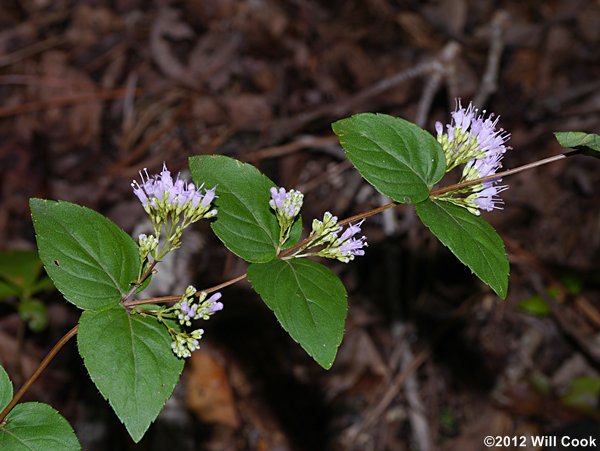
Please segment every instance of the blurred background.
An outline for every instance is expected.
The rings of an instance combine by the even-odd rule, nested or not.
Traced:
[[[501,116],[500,125],[513,135],[503,166],[510,168],[561,152],[551,132],[559,130],[600,131],[600,1],[548,1],[274,0],[4,0],[0,5],[0,360],[19,386],[54,343],[77,322],[80,312],[53,290],[33,252],[36,244],[27,201],[31,196],[72,201],[100,211],[133,235],[144,229],[145,214],[129,187],[141,168],[156,172],[165,161],[173,172],[186,174],[187,156],[219,152],[256,165],[279,185],[305,192],[305,225],[328,209],[341,219],[387,202],[352,169],[330,128],[331,121],[370,110],[401,116],[432,131],[436,119],[447,123],[457,97]],[[577,157],[506,179],[505,209],[485,215],[505,240],[512,267],[508,298],[502,302],[464,267],[418,222],[413,207],[401,207],[369,219],[363,226],[369,242],[368,254],[347,265],[328,262],[348,288],[350,309],[344,341],[332,370],[324,371],[291,340],[245,281],[223,290],[224,311],[209,321],[202,349],[191,358],[175,393],[140,444],[135,445],[90,380],[71,340],[28,393],[27,399],[50,403],[72,423],[85,450],[480,450],[485,435],[564,435],[600,438],[600,161]],[[243,273],[246,265],[223,247],[204,223],[186,235],[188,245],[162,266],[152,294],[180,294],[191,281],[200,290]]]

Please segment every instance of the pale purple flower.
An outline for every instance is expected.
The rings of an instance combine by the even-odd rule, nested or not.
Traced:
[[[472,202],[480,209],[487,211],[491,211],[494,209],[503,209],[503,200],[497,195],[501,192],[508,189],[508,185],[494,186],[495,181],[492,182],[486,182],[482,183],[483,189],[473,194]],[[496,181],[501,181],[501,179]]]
[[[337,241],[337,248],[343,257],[348,257],[352,260],[354,256],[363,256],[365,253],[362,247],[368,247],[365,235],[357,239],[353,237],[361,231],[361,227],[364,220],[354,225],[350,224]]]
[[[445,154],[447,163],[447,171],[461,164],[465,164],[460,182],[466,182],[493,175],[502,167],[502,159],[505,153],[511,147],[505,146],[510,135],[502,129],[496,129],[499,119],[492,114],[486,116],[485,110],[481,114],[471,103],[465,109],[458,99],[455,111],[451,113],[452,118],[451,123],[446,125],[446,133],[441,123],[436,123],[437,140],[441,144]],[[440,196],[439,199],[448,201],[464,207],[475,214],[479,214],[479,209],[489,211],[502,208],[503,203],[498,194],[509,188],[505,185],[497,186],[501,179],[476,184],[468,188]],[[463,195],[471,193],[465,197],[457,197],[456,194]]]
[[[365,251],[361,248],[369,246],[366,242],[366,237],[363,236],[359,239],[351,239],[345,242],[339,248],[340,253],[344,256],[348,257],[352,255],[355,256],[361,256],[365,255]]]
[[[214,187],[202,193],[203,185],[198,188],[194,183],[188,183],[178,177],[174,180],[164,163],[163,168],[159,174],[152,176],[148,174],[147,169],[140,171],[141,183],[137,181],[132,181],[133,190],[147,212],[152,216],[160,217],[163,221],[171,213],[178,215],[183,212],[187,218],[192,218],[190,222],[206,217],[214,216],[215,210],[208,212],[211,203],[216,196]]]
[[[500,117],[493,118],[493,113],[486,117],[485,110],[480,114],[478,109],[470,103],[466,109],[458,99],[455,111],[451,113],[452,118],[451,123],[446,125],[445,134],[443,125],[438,121],[435,125],[438,140],[442,146],[447,160],[447,171],[472,159],[488,158],[494,156],[501,158],[508,148],[505,143],[511,136],[502,129],[496,129]]]
[[[269,202],[270,207],[276,212],[277,216],[284,220],[286,223],[294,219],[299,213],[303,203],[303,194],[293,189],[288,192],[283,188],[278,188],[273,187],[270,189],[271,199]]]
[[[223,309],[223,303],[219,302],[217,302],[222,296],[220,292],[217,292],[205,301],[207,308],[209,313],[213,313],[219,311]]]
[[[216,196],[215,194],[216,190],[216,187],[213,187],[213,188],[206,190],[201,202],[201,204],[202,208],[206,208],[209,206]]]

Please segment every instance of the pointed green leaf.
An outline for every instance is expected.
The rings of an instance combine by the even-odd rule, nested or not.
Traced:
[[[508,285],[509,264],[502,239],[496,232],[483,218],[473,215],[465,209],[447,202],[429,199],[416,205],[417,212],[421,220],[431,231],[459,260],[473,271],[479,278],[493,289],[502,300],[506,297]]]
[[[400,118],[382,114],[362,113],[333,123],[332,127],[348,157],[363,177],[380,192],[401,203],[416,203],[427,199],[431,187],[441,179],[445,172],[446,167],[445,158],[441,146],[431,134],[414,124]]]
[[[11,251],[0,252],[0,278],[23,289],[31,289],[36,281],[40,273],[42,267],[42,263],[38,257],[37,252],[33,251],[25,251],[13,250]]]
[[[171,350],[171,338],[166,328],[157,322],[154,317],[127,313],[121,305],[100,311],[85,311],[80,317],[78,336],[78,347],[90,376],[102,395],[106,398],[119,418],[123,422],[134,441],[138,442],[161,411],[166,401],[170,397],[183,369],[183,360],[177,358]]]
[[[71,426],[57,411],[47,404],[31,402],[16,405],[7,417],[7,423],[0,430],[0,448],[4,451],[21,451],[25,450],[36,451],[72,451],[82,449]]]
[[[43,451],[49,450],[68,451],[82,449],[69,423],[55,410],[50,406],[45,404],[30,402],[15,405],[6,418],[6,424],[0,426],[0,449],[4,451],[38,450]],[[8,405],[13,396],[13,387],[8,375],[0,364],[0,412]]]
[[[555,136],[561,146],[568,148],[574,148],[583,151],[584,154],[596,157],[600,157],[600,135],[582,132],[575,132],[554,132]]]
[[[193,179],[198,185],[203,183],[208,187],[216,186],[218,198],[213,202],[218,210],[217,218],[211,225],[215,233],[228,249],[248,262],[266,262],[275,258],[280,231],[276,216],[269,206],[270,188],[276,186],[272,181],[253,166],[223,155],[203,155],[190,157],[189,164]],[[290,246],[297,242],[301,233],[301,220],[296,220],[290,238],[286,244]]]
[[[0,364],[0,412],[4,410],[5,407],[9,404],[12,399],[13,395],[13,390],[12,383],[8,375],[2,366]]]
[[[16,296],[20,294],[21,290],[13,285],[0,281],[0,300],[5,299],[9,297]]]
[[[345,320],[347,315],[347,296],[345,288],[337,276],[326,267],[313,261],[301,259],[285,260],[278,259],[267,263],[250,265],[248,269],[248,279],[266,304],[275,314],[282,326],[322,367],[329,369],[332,365],[343,337]]]
[[[93,210],[70,203],[36,199],[31,199],[30,204],[40,257],[50,278],[68,301],[83,309],[99,309],[118,304],[120,300],[130,289],[131,284],[137,277],[140,263],[138,247],[130,236],[108,219]]]

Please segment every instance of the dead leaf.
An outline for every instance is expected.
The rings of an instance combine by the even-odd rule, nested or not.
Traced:
[[[241,94],[230,97],[224,101],[226,105],[229,113],[229,121],[234,127],[245,130],[259,130],[267,127],[272,120],[271,106],[267,103],[267,99],[263,96],[251,94]]]
[[[176,56],[171,47],[169,40],[182,40],[186,39],[191,40],[195,35],[191,27],[180,19],[180,15],[179,11],[172,8],[163,8],[158,11],[156,19],[152,26],[150,37],[150,51],[153,59],[162,71],[164,73],[170,77],[183,83],[188,86],[192,87],[196,87],[196,82],[190,73],[186,65]]]
[[[203,349],[191,355],[187,384],[186,404],[203,422],[224,424],[232,428],[239,428],[239,420],[226,368],[215,357]]]
[[[64,145],[56,149],[64,150],[81,146],[97,146],[100,129],[100,122],[102,110],[102,103],[90,101],[74,105],[68,108],[51,108],[44,111],[41,115],[41,126],[45,130],[49,130],[55,138],[65,139]],[[93,93],[96,89],[94,82],[83,72],[68,64],[68,57],[66,53],[59,51],[49,51],[44,54],[39,69],[40,73],[51,79],[60,79],[63,83],[59,86],[41,85],[39,91],[39,100],[48,100],[68,95]]]

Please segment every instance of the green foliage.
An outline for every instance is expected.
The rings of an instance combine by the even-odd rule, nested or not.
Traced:
[[[546,302],[541,296],[535,295],[519,302],[518,305],[519,309],[528,314],[535,316],[541,316],[539,317],[547,316],[551,313],[551,309]]]
[[[12,399],[13,395],[13,389],[12,384],[8,375],[2,366],[0,364],[0,411],[4,410],[5,407],[9,404]]]
[[[104,216],[90,209],[66,202],[60,202],[31,198],[30,203],[40,257],[48,274],[56,286],[66,299],[82,309],[100,309],[117,304],[120,300],[131,288],[131,284],[137,277],[140,263],[137,245],[130,236]]]
[[[14,250],[10,251],[0,252],[0,280],[12,285],[25,295],[31,295],[39,279],[42,267],[42,263],[38,257],[36,251],[25,251]]]
[[[582,132],[554,132],[555,136],[561,146],[581,150],[584,154],[596,157],[600,157],[600,135]]]
[[[85,311],[80,318],[78,337],[78,348],[91,378],[103,396],[107,399],[117,415],[124,424],[135,442],[139,441],[160,412],[166,401],[170,397],[183,369],[183,360],[177,358],[171,350],[171,338],[168,332],[154,317],[128,314],[122,306],[118,305],[101,311]]]
[[[35,402],[30,402],[15,405],[6,418],[6,424],[0,426],[0,448],[4,451],[19,451],[23,450],[42,451],[50,450],[65,451],[80,450],[81,447],[70,425],[58,412],[48,405]],[[0,411],[6,407],[12,398],[12,384],[5,370],[0,365]]]
[[[46,328],[48,321],[48,316],[46,307],[41,301],[34,299],[23,299],[19,304],[18,310],[21,318],[26,321],[31,330],[35,332],[41,332]]]
[[[217,186],[218,199],[213,202],[219,211],[216,219],[211,225],[215,233],[228,249],[246,261],[256,263],[263,263],[274,259],[279,240],[280,228],[274,213],[269,206],[270,188],[276,186],[273,182],[253,166],[222,155],[203,155],[189,158],[189,164],[193,179],[198,184],[204,183],[207,187]],[[300,236],[302,226],[299,217],[293,227],[286,245],[290,246],[296,243]]]
[[[31,330],[38,332],[43,330],[47,324],[47,312],[43,303],[32,297],[38,293],[54,287],[48,277],[41,275],[43,265],[35,251],[14,251],[0,252],[0,299],[11,297],[15,297],[19,299],[18,308],[21,318],[26,321]]]
[[[597,404],[598,396],[600,396],[600,378],[593,376],[583,376],[574,379],[562,399],[565,404],[574,407],[585,410],[597,408]]]
[[[498,296],[504,299],[507,293],[509,269],[509,264],[502,240],[491,226],[483,219],[470,213],[465,209],[447,202],[432,200],[427,200],[416,205],[417,213],[421,220],[440,241],[450,249],[452,253],[476,275],[496,292]]]
[[[344,286],[336,275],[323,265],[309,260],[294,259],[290,260],[275,260],[262,264],[252,264],[248,269],[248,278],[265,303],[275,314],[284,329],[324,368],[329,369],[332,365],[343,336],[345,319],[347,315],[347,296]]]
[[[401,203],[416,203],[427,199],[431,187],[443,177],[446,169],[445,158],[441,146],[431,134],[414,124],[399,118],[382,114],[363,113],[332,123],[333,131],[337,134],[348,157],[364,178],[380,192]]]

